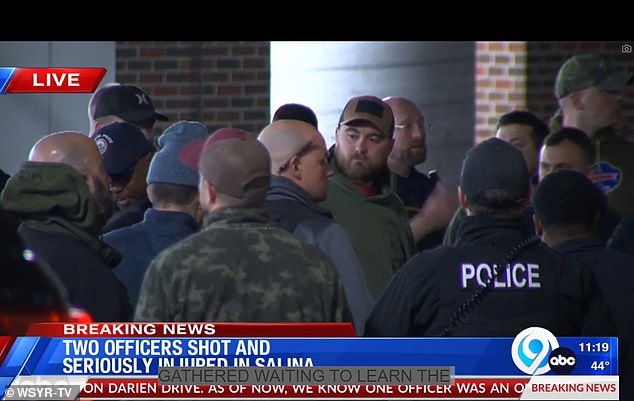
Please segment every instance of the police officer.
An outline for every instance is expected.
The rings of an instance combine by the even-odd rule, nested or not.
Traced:
[[[620,393],[621,399],[634,399],[634,372],[632,368],[632,345],[634,341],[634,316],[631,312],[631,307],[634,303],[634,256],[605,248],[603,241],[595,235],[595,227],[601,207],[602,195],[596,187],[584,174],[570,170],[560,170],[545,177],[537,188],[533,200],[535,211],[535,223],[537,231],[542,237],[543,241],[554,249],[575,258],[591,267],[617,325],[619,337],[619,359]]]
[[[468,152],[462,166],[458,195],[461,206],[467,209],[467,216],[459,227],[454,247],[441,246],[433,250],[423,252],[412,258],[395,274],[379,299],[366,323],[365,336],[514,336],[526,327],[535,326],[546,328],[557,336],[592,335],[609,335],[614,333],[609,315],[599,315],[606,312],[600,293],[596,290],[591,271],[580,264],[574,264],[562,258],[536,238],[525,239],[521,214],[529,198],[528,171],[522,153],[511,145],[497,138],[492,138],[483,142]]]

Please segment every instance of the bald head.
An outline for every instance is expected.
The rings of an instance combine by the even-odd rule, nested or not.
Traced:
[[[29,154],[29,161],[38,162],[64,163],[72,167],[85,177],[89,190],[95,197],[101,214],[107,219],[114,212],[114,204],[110,198],[109,188],[111,183],[103,168],[103,160],[95,142],[90,138],[78,132],[70,131],[63,131],[50,134],[45,136],[35,143]]]
[[[325,141],[320,132],[311,124],[297,120],[278,120],[267,126],[260,134],[258,138],[269,151],[272,161],[272,174],[282,176],[292,181],[304,190],[315,202],[325,201],[327,193],[328,167],[326,160],[327,151]]]
[[[273,122],[262,130],[258,138],[268,150],[271,156],[272,164],[272,173],[277,174],[279,168],[296,154],[300,148],[310,141],[314,146],[325,147],[325,140],[319,131],[312,125],[302,121],[296,120],[279,120]]]
[[[102,163],[102,157],[98,150],[94,141],[88,137],[78,132],[68,131],[51,133],[40,139],[32,148],[29,155],[29,161],[42,162],[55,162],[68,164],[74,168],[83,175],[90,175],[94,168]]]
[[[426,160],[426,129],[427,125],[423,115],[417,105],[409,99],[402,97],[393,96],[382,99],[390,106],[393,112],[395,124],[394,146],[388,160],[388,165],[393,172],[399,174],[400,170],[403,174],[410,168]]]
[[[416,106],[412,101],[408,99],[403,97],[394,96],[391,96],[381,99],[385,102],[394,110],[394,108],[400,108],[405,106],[416,107]]]

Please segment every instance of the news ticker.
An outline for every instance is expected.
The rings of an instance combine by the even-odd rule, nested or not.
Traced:
[[[107,72],[105,68],[33,68],[8,67],[0,67],[0,95],[26,93],[93,93]]]
[[[160,398],[169,399],[338,398],[480,398],[541,399],[555,397],[559,399],[618,399],[618,339],[611,337],[556,337],[545,329],[534,327],[526,329],[513,338],[356,338],[350,325],[319,325],[178,323],[76,324],[35,324],[22,337],[0,337],[0,394],[7,399],[101,399],[124,398],[151,399]]]

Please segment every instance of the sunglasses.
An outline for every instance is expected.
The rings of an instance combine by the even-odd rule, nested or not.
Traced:
[[[277,175],[289,168],[291,162],[292,162],[293,158],[300,157],[306,154],[311,148],[313,144],[312,141],[309,141],[306,143],[301,147],[299,149],[296,153],[279,167],[277,171]]]
[[[135,161],[123,170],[121,172],[113,174],[109,174],[111,179],[112,183],[122,184],[122,185],[126,184],[130,182],[134,174],[137,163],[144,157],[149,153],[145,153]]]
[[[110,174],[110,176],[112,183],[125,184],[131,181],[134,174],[135,168],[138,160],[132,164],[122,171],[118,173],[114,174]]]

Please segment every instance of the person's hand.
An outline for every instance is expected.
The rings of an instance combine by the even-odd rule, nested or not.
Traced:
[[[431,232],[442,229],[447,226],[456,211],[457,205],[457,198],[455,194],[451,195],[446,189],[442,182],[438,181],[420,211],[410,219],[410,226],[416,242],[419,241]]]

